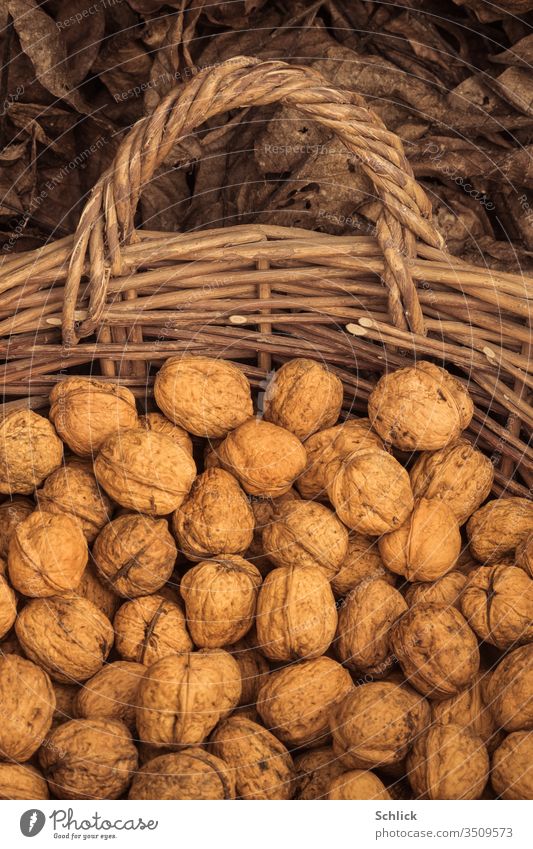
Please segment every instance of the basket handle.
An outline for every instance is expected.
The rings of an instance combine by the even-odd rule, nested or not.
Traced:
[[[175,88],[161,102],[152,114],[138,121],[121,143],[113,163],[97,182],[83,211],[75,234],[65,291],[62,326],[64,345],[70,345],[95,332],[105,307],[109,275],[121,273],[120,245],[128,242],[134,230],[134,216],[142,189],[149,182],[176,142],[186,137],[211,117],[234,109],[277,102],[292,106],[302,115],[333,131],[352,153],[371,182],[382,207],[377,222],[377,238],[384,255],[384,283],[388,290],[388,307],[391,320],[397,327],[421,334],[425,333],[423,315],[408,263],[416,254],[416,239],[438,248],[443,248],[442,238],[431,221],[431,204],[423,189],[417,184],[399,138],[389,131],[358,94],[332,86],[315,70],[278,61],[264,61],[249,57],[236,57],[218,66],[204,69],[184,87]],[[89,306],[87,318],[79,324],[74,319],[81,278],[87,263],[89,267]]]

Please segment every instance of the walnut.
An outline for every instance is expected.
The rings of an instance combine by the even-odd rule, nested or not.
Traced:
[[[533,530],[520,542],[515,551],[515,565],[523,569],[529,576],[533,578]]]
[[[40,485],[45,478],[61,465],[63,454],[63,446],[49,420],[28,409],[11,411],[0,420],[0,493],[30,494]]]
[[[490,501],[476,512],[469,520],[467,526],[467,533],[470,543],[470,550],[476,559],[485,563],[499,563],[504,555],[513,554],[515,550],[533,529],[533,502],[525,498],[509,497]]]
[[[367,583],[377,577],[394,587],[396,581],[396,575],[390,572],[384,565],[379,552],[377,539],[352,531],[349,535],[347,553],[338,572],[331,580],[332,589],[337,596],[345,596],[361,582]]]
[[[55,514],[37,510],[17,525],[10,542],[8,560],[9,577],[15,589],[29,597],[50,597],[74,590],[79,584],[88,560],[87,542],[79,522],[67,514]]]
[[[10,539],[17,525],[35,510],[35,506],[33,502],[26,498],[11,498],[0,505],[0,557],[7,560]]]
[[[181,579],[180,590],[186,606],[186,616],[192,639],[196,646],[206,648],[217,648],[235,643],[247,633],[252,625],[256,607],[258,591],[261,583],[261,575],[253,565],[238,555],[227,555],[202,562],[185,573]]]
[[[533,771],[531,767],[533,760],[533,732],[515,732],[508,735],[493,755],[491,779],[494,790],[500,798],[511,800],[533,800]]]
[[[109,495],[123,507],[156,516],[169,514],[180,506],[191,488],[197,470],[192,457],[170,437],[152,430],[132,429],[122,431],[104,442],[94,464],[95,477]]]
[[[139,427],[134,395],[126,387],[93,378],[83,377],[68,377],[55,385],[50,394],[50,418],[61,438],[75,454],[84,457],[93,457],[110,436],[122,430]]]
[[[245,638],[232,645],[228,649],[238,664],[241,674],[241,680],[242,688],[240,706],[251,707],[256,703],[259,690],[270,669],[269,664],[248,634]]]
[[[99,608],[109,620],[112,620],[122,600],[107,582],[105,584],[100,578],[93,564],[89,562],[84,572],[80,582],[72,594],[89,600]]]
[[[374,428],[384,440],[403,450],[438,450],[453,442],[470,423],[473,413],[473,403],[467,391],[460,382],[445,370],[429,362],[419,361],[415,365],[383,375],[368,399],[368,414]]]
[[[254,418],[244,423],[228,435],[218,450],[220,462],[228,471],[235,475],[246,492],[252,495],[275,498],[286,493],[305,468],[306,460],[305,448],[294,434],[273,424]]]
[[[50,735],[40,751],[40,763],[53,795],[61,799],[117,799],[125,791],[138,764],[137,751],[127,728],[121,721],[103,719],[75,719],[58,726]]]
[[[5,759],[21,762],[28,760],[39,747],[50,728],[55,707],[55,695],[50,679],[46,672],[32,662],[14,654],[0,656],[0,702],[1,706],[0,739],[0,755]]]
[[[46,781],[39,771],[33,767],[26,764],[0,763],[0,800],[45,800],[49,798],[48,787]]]
[[[329,657],[319,657],[309,660],[301,661],[279,669],[268,675],[260,689],[257,704],[257,710],[266,726],[286,745],[296,747],[312,745],[324,745],[329,739],[329,712],[335,704],[354,688],[349,672]]]
[[[267,498],[251,497],[251,506],[254,517],[254,531],[252,541],[246,553],[246,558],[252,562],[260,571],[264,575],[271,571],[273,564],[264,552],[262,537],[264,529],[274,521],[276,513],[276,509],[279,504],[292,500],[299,500],[300,496],[292,487],[288,492],[276,498]]]
[[[20,613],[15,626],[17,635],[27,656],[45,669],[54,680],[62,682],[83,681],[93,676],[103,665],[113,644],[113,629],[111,623],[93,603],[80,597],[67,596],[30,600]]]
[[[179,652],[186,652],[192,650],[192,642],[187,631],[184,614],[180,606],[159,594],[137,598],[122,605],[116,615],[114,621],[116,648],[122,659],[142,663],[148,667],[167,655]]]
[[[505,656],[490,675],[485,679],[483,687],[484,697],[489,705],[497,726],[511,732],[529,730],[533,730],[533,645],[527,645],[516,649]]]
[[[160,589],[172,575],[177,555],[177,550],[166,519],[156,519],[140,514],[132,514],[126,513],[105,526],[95,541],[92,554],[94,562],[101,576],[109,582],[118,595],[129,598],[150,594]]]
[[[483,670],[476,674],[469,687],[456,695],[442,701],[435,701],[431,703],[433,721],[442,724],[454,724],[462,726],[481,738],[484,744],[491,747],[497,729],[492,710],[485,695],[485,685],[487,673]]]
[[[364,683],[354,689],[331,711],[329,716],[334,751],[347,769],[361,769],[401,763],[418,735],[426,728],[430,721],[430,707],[426,699],[406,685],[390,681]]]
[[[322,800],[326,798],[331,781],[346,770],[334,753],[331,746],[305,750],[294,758],[296,773],[294,798],[300,800]]]
[[[326,652],[334,638],[337,625],[337,611],[333,594],[328,581],[322,570],[313,566],[277,567],[268,574],[259,592],[256,617],[258,644],[263,654],[271,660],[286,661],[302,658],[318,657]]]
[[[520,567],[496,564],[491,566],[481,566],[470,574],[461,599],[462,612],[475,632],[481,639],[502,649],[533,641],[533,581]]]
[[[78,520],[88,542],[92,543],[102,528],[111,518],[113,508],[110,500],[98,484],[89,464],[78,460],[71,460],[55,471],[46,480],[42,489],[37,492],[38,503],[41,509],[49,513],[56,513],[67,514]]]
[[[152,430],[166,435],[173,439],[182,449],[193,455],[193,446],[191,438],[185,429],[173,423],[162,414],[156,412],[152,412],[138,418],[140,426],[146,430]]]
[[[392,800],[387,788],[373,772],[366,770],[351,770],[334,778],[330,781],[326,796],[330,800]]]
[[[151,759],[140,768],[133,779],[128,798],[134,800],[229,800],[235,798],[235,781],[233,772],[224,761],[201,748],[190,747],[179,752],[160,755]]]
[[[257,800],[286,800],[291,798],[295,773],[292,758],[283,743],[263,727],[255,722],[233,715],[218,726],[211,738],[211,750],[226,763],[235,776],[236,790],[239,798]]]
[[[404,523],[413,509],[413,500],[408,473],[397,460],[385,451],[377,448],[359,449],[346,457],[337,458],[329,464],[327,472],[327,489],[330,500],[342,522],[350,528],[363,534],[380,535],[396,529]]]
[[[331,510],[323,505],[310,501],[290,500],[276,506],[272,522],[264,528],[262,536],[264,554],[277,566],[313,566],[320,567],[328,579],[332,579],[339,569],[348,551],[348,531]]]
[[[490,494],[494,477],[494,468],[490,459],[472,445],[467,439],[462,438],[437,451],[424,452],[420,455],[410,472],[411,484],[415,498],[422,497],[444,501],[451,509],[460,525],[464,524],[467,520],[480,506]]]
[[[107,665],[84,684],[77,694],[75,704],[76,717],[90,719],[109,719],[122,721],[133,733],[135,729],[136,699],[140,681],[146,669],[145,665],[139,663],[123,661],[117,661]]]
[[[349,668],[361,672],[367,672],[375,677],[383,677],[388,673],[393,662],[390,643],[390,628],[394,621],[407,609],[407,604],[400,593],[384,580],[376,579],[366,584],[362,583],[350,592],[340,609],[337,635],[335,646],[340,661]]]
[[[420,603],[411,608],[391,628],[391,641],[393,650],[409,682],[421,692],[433,699],[443,699],[454,695],[468,686],[478,670],[480,661],[478,645],[475,635],[464,618],[455,607],[446,607],[436,604]]]
[[[15,594],[4,576],[0,574],[0,639],[6,635],[14,624],[17,617],[17,600]]]
[[[179,545],[185,556],[192,560],[201,560],[214,556],[244,553],[252,542],[254,527],[254,516],[247,498],[236,479],[224,469],[212,468],[197,477],[188,496],[180,507],[173,513],[173,528]]]
[[[171,421],[197,436],[216,438],[225,436],[252,416],[253,412],[250,383],[241,370],[231,362],[207,357],[195,356],[177,356],[167,360],[156,376],[154,388],[155,399],[158,406]]]
[[[447,606],[454,606],[461,610],[461,596],[467,582],[467,576],[458,571],[452,570],[439,579],[434,582],[422,582],[413,584],[408,587],[405,594],[405,598],[409,606],[420,603],[432,603],[441,604]]]
[[[295,434],[299,439],[304,440],[315,432],[335,425],[340,413],[343,399],[343,385],[339,378],[318,362],[303,358],[296,358],[287,362],[275,373],[268,383],[264,396],[264,419],[285,428]]]
[[[151,666],[144,675],[138,691],[137,728],[141,740],[160,746],[184,746],[201,744],[220,721],[230,714],[239,702],[241,695],[241,679],[239,667],[231,655],[222,649],[203,649],[197,652],[169,655]]]
[[[391,571],[403,576],[409,581],[434,581],[453,569],[461,550],[461,537],[458,523],[450,507],[443,501],[421,498],[415,502],[414,509],[407,519],[399,528],[381,537],[379,541],[379,550],[385,566]]]
[[[407,773],[410,784],[418,798],[437,800],[455,800],[480,799],[488,779],[489,769],[489,760],[486,748],[480,737],[462,725],[435,723],[415,741],[412,749],[407,758]]]

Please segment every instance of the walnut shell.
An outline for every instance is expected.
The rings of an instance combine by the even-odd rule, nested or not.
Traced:
[[[138,764],[137,751],[127,727],[120,721],[104,719],[75,719],[58,726],[51,734],[41,749],[39,755],[40,763],[53,795],[61,799],[117,799],[125,791]]]
[[[533,760],[533,732],[515,732],[508,735],[493,755],[491,779],[493,788],[500,798],[511,800],[533,800],[533,771],[531,767]]]
[[[470,574],[461,599],[461,610],[472,628],[481,639],[502,649],[533,641],[533,580],[519,567],[496,564],[491,566],[481,566]]]
[[[11,499],[0,504],[0,557],[6,559],[8,554],[9,545],[11,537],[17,525],[35,510],[35,506],[33,502],[28,499],[20,497]]]
[[[196,468],[192,457],[170,437],[155,431],[132,429],[122,431],[104,442],[94,464],[95,476],[109,495],[123,507],[156,516],[168,514],[179,507],[190,490],[196,474]]]
[[[254,527],[254,515],[248,500],[236,479],[229,473],[222,469],[212,468],[197,477],[188,496],[180,507],[173,513],[173,528],[179,545],[185,556],[192,560],[203,560],[213,556],[243,554],[252,543]]]
[[[63,446],[49,420],[28,409],[11,411],[0,420],[0,493],[30,494],[56,469],[61,465],[63,454]]]
[[[306,750],[294,758],[296,773],[294,798],[300,800],[322,800],[326,798],[331,781],[346,771],[339,759],[334,753],[331,746]]]
[[[413,508],[413,498],[407,471],[386,451],[376,448],[360,449],[348,456],[334,459],[327,468],[327,491],[330,500],[342,522],[350,528],[363,534],[378,535],[392,531],[401,526],[407,519]]]
[[[340,661],[346,666],[359,672],[367,672],[376,677],[386,675],[394,661],[391,654],[390,637],[390,630],[394,621],[407,610],[407,605],[400,592],[383,580],[377,579],[365,584],[361,584],[349,594],[340,608],[336,644],[336,651]]]
[[[485,679],[483,689],[485,698],[490,707],[491,712],[498,727],[510,732],[529,730],[533,730],[533,645],[528,645],[516,649],[505,656],[491,674]]]
[[[458,523],[450,507],[443,501],[421,498],[415,502],[413,511],[401,527],[381,537],[379,541],[379,550],[385,566],[392,572],[402,575],[409,581],[433,581],[443,576],[453,568],[459,556],[461,548],[461,537]]]
[[[329,716],[334,751],[347,769],[359,769],[401,763],[418,735],[426,728],[430,721],[430,704],[418,693],[406,685],[388,681],[365,683],[355,688],[331,711]]]
[[[462,438],[439,450],[432,452],[422,452],[410,472],[411,484],[415,498],[426,498],[444,501],[451,509],[460,525],[464,524],[467,520],[480,506],[490,494],[494,477],[494,468],[490,459],[470,443],[467,439]]]
[[[332,579],[339,569],[348,551],[348,531],[332,511],[323,505],[311,501],[295,500],[277,504],[272,522],[264,528],[262,536],[264,554],[277,566],[312,566],[321,567],[328,579]]]
[[[470,543],[470,549],[475,558],[484,563],[494,563],[501,562],[502,556],[513,553],[518,546],[533,530],[533,503],[526,498],[510,497],[490,501],[476,512],[469,520],[467,526],[467,533]]]
[[[250,418],[253,414],[250,383],[241,370],[233,363],[218,359],[199,356],[177,356],[167,360],[155,377],[154,394],[157,405],[171,421],[197,436],[216,438],[224,436]]]
[[[433,699],[443,699],[454,695],[467,687],[479,669],[480,657],[476,637],[457,608],[425,603],[414,606],[393,625],[391,631],[392,648],[408,681],[422,693]]]
[[[68,684],[57,682],[53,682],[53,687],[55,698],[55,709],[52,722],[52,728],[76,717],[76,699],[80,689],[79,685],[75,684]]]
[[[275,498],[286,493],[305,468],[306,460],[305,448],[294,434],[273,424],[255,418],[247,421],[229,434],[217,450],[221,464],[238,479],[245,491],[249,494]]]
[[[338,572],[331,580],[332,589],[337,596],[345,596],[361,582],[367,583],[377,578],[382,580],[394,587],[397,579],[395,574],[391,573],[384,565],[379,553],[378,540],[353,531],[349,535],[347,553]]]
[[[487,782],[489,773],[489,760],[486,748],[481,738],[465,727],[457,724],[443,724],[435,723],[415,741],[412,749],[407,758],[407,773],[410,784],[418,798],[437,800],[463,800],[480,798]]]
[[[9,546],[8,565],[10,580],[15,589],[29,597],[47,597],[64,594],[73,590],[78,586],[88,561],[88,553],[87,542],[79,522],[68,514],[50,513],[37,510],[17,525]]]
[[[20,612],[15,627],[16,633],[27,656],[41,666],[55,680],[62,682],[83,681],[93,676],[103,665],[113,644],[113,629],[111,623],[93,603],[83,598],[68,596],[31,600]]]
[[[116,649],[124,660],[142,663],[148,667],[170,654],[178,652],[189,652],[192,648],[192,642],[186,628],[185,618],[181,606],[159,594],[137,598],[122,605],[115,616],[114,622]]]
[[[520,542],[515,551],[515,565],[523,569],[529,576],[533,578],[533,530]]]
[[[391,800],[391,796],[383,783],[373,772],[366,770],[351,770],[336,777],[331,780],[327,791],[327,798],[330,800]]]
[[[28,760],[39,747],[50,728],[55,707],[55,695],[50,679],[46,672],[32,662],[14,654],[0,656],[0,703],[2,707],[2,721],[0,725],[0,754],[2,758],[19,762]]]
[[[68,514],[79,521],[87,541],[92,543],[100,531],[111,518],[113,507],[111,501],[99,486],[93,473],[90,465],[82,461],[74,460],[66,463],[50,475],[45,481],[42,489],[37,492],[38,503],[40,508],[49,513]]]
[[[156,519],[140,514],[123,514],[105,526],[95,541],[92,554],[94,562],[101,576],[109,582],[118,595],[128,598],[151,594],[163,587],[172,574],[177,555],[177,550],[166,519]]]
[[[4,576],[0,574],[0,639],[6,635],[12,627],[17,617],[17,600],[15,594]]]
[[[461,596],[467,582],[467,576],[458,571],[452,570],[441,578],[434,582],[421,582],[413,584],[407,587],[405,594],[405,599],[409,606],[420,603],[434,603],[446,606],[454,606],[461,610]]]
[[[45,800],[49,799],[48,787],[46,781],[39,771],[33,767],[26,764],[0,763],[0,800]]]
[[[241,696],[241,678],[238,665],[229,653],[220,649],[204,649],[197,652],[170,655],[160,660],[149,668],[141,681],[138,693],[137,728],[141,740],[160,746],[184,746],[201,744],[221,719],[229,715],[238,704]]]
[[[204,561],[186,572],[181,579],[180,590],[185,603],[187,623],[194,643],[197,647],[216,648],[233,644],[247,633],[253,624],[261,575],[253,565],[238,555],[228,555]]]
[[[333,426],[338,419],[341,410],[343,398],[343,385],[339,378],[318,362],[303,358],[295,358],[285,363],[272,377],[268,383],[264,396],[264,419],[285,428],[295,434],[302,441],[317,431]]]
[[[291,798],[295,773],[291,756],[284,745],[271,733],[262,726],[248,719],[233,715],[220,724],[212,735],[211,742],[212,751],[225,762],[234,774],[238,797],[242,799],[263,800],[286,800]]]
[[[139,769],[133,779],[128,798],[134,800],[229,800],[235,798],[235,783],[233,772],[224,761],[203,749],[191,747],[175,753],[165,754],[152,758]]]
[[[433,701],[431,705],[433,721],[444,725],[449,724],[462,726],[481,738],[484,744],[488,746],[492,744],[497,729],[492,710],[492,704],[490,708],[486,698],[484,688],[487,674],[484,670],[476,675],[468,688],[449,698],[439,701]]]
[[[96,569],[90,560],[84,572],[80,582],[72,594],[89,600],[99,608],[109,620],[112,620],[122,600],[114,591],[108,583],[104,583],[100,578]]]
[[[268,675],[260,689],[257,704],[257,710],[266,726],[286,745],[296,747],[312,745],[325,745],[329,736],[329,712],[334,705],[354,688],[349,672],[331,658],[324,656],[298,662],[277,670]]]
[[[287,566],[274,569],[265,579],[259,593],[256,616],[258,644],[263,654],[271,660],[288,661],[298,658],[318,657],[326,652],[334,638],[337,625],[337,611],[334,597],[327,579],[320,568],[308,566]]]
[[[146,430],[152,430],[166,435],[173,439],[181,448],[192,455],[193,451],[193,444],[190,436],[185,429],[173,423],[162,414],[156,412],[152,412],[139,417],[139,425]]]
[[[420,361],[411,366],[383,375],[370,395],[368,402],[368,414],[374,428],[384,440],[403,450],[437,450],[453,442],[470,423],[473,413],[473,402],[461,383],[444,369],[429,362]]]
[[[109,719],[122,721],[133,733],[135,729],[136,702],[139,685],[146,668],[143,664],[124,661],[117,661],[107,665],[84,684],[77,694],[75,702],[76,717],[90,719]]]
[[[241,674],[242,691],[239,706],[246,707],[252,707],[256,703],[259,690],[270,669],[269,663],[248,635],[248,636],[229,647],[230,652],[238,664]]]
[[[263,545],[262,536],[264,529],[274,521],[277,505],[290,500],[299,500],[300,497],[295,489],[291,488],[288,492],[277,498],[262,498],[251,496],[251,506],[254,517],[254,531],[252,541],[246,553],[246,559],[253,563],[260,571],[264,575],[271,571],[273,564],[264,552]]]
[[[60,437],[76,455],[84,457],[94,457],[108,438],[114,434],[125,429],[138,427],[138,419],[134,395],[126,387],[93,378],[83,377],[68,377],[55,385],[50,394],[50,417]]]

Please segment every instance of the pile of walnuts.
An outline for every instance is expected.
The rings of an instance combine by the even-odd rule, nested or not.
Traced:
[[[170,358],[155,375],[155,409],[141,416],[134,395],[125,387],[94,378],[66,377],[52,389],[48,418],[26,408],[7,413],[0,424],[0,754],[0,799],[305,799],[532,799],[533,789],[533,502],[516,496],[490,499],[494,466],[463,434],[473,415],[472,401],[462,382],[429,361],[385,375],[370,395],[367,418],[342,417],[343,387],[335,373],[309,358],[287,361],[271,378],[257,413],[243,367],[197,355]]]

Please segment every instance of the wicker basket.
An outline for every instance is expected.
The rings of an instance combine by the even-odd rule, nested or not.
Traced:
[[[362,413],[374,382],[382,371],[407,365],[415,358],[428,358],[451,369],[467,383],[477,406],[469,436],[492,456],[496,467],[495,492],[529,496],[533,477],[533,452],[529,445],[533,414],[529,401],[533,380],[530,364],[530,302],[533,297],[533,280],[467,264],[448,254],[432,222],[430,201],[415,180],[400,142],[353,92],[337,90],[311,69],[240,57],[200,73],[186,86],[169,93],[152,115],[139,121],[121,143],[114,164],[94,187],[75,234],[34,251],[3,258],[0,282],[1,327],[6,405],[45,406],[50,387],[68,373],[98,373],[128,385],[140,397],[149,398],[155,368],[167,357],[185,351],[236,360],[259,390],[269,371],[290,357],[305,356],[326,361],[345,383],[345,415]],[[233,109],[280,102],[335,133],[370,180],[380,208],[374,235],[334,236],[301,229],[251,224],[180,234],[135,230],[134,217],[141,192],[178,141],[193,133],[209,118]]]

